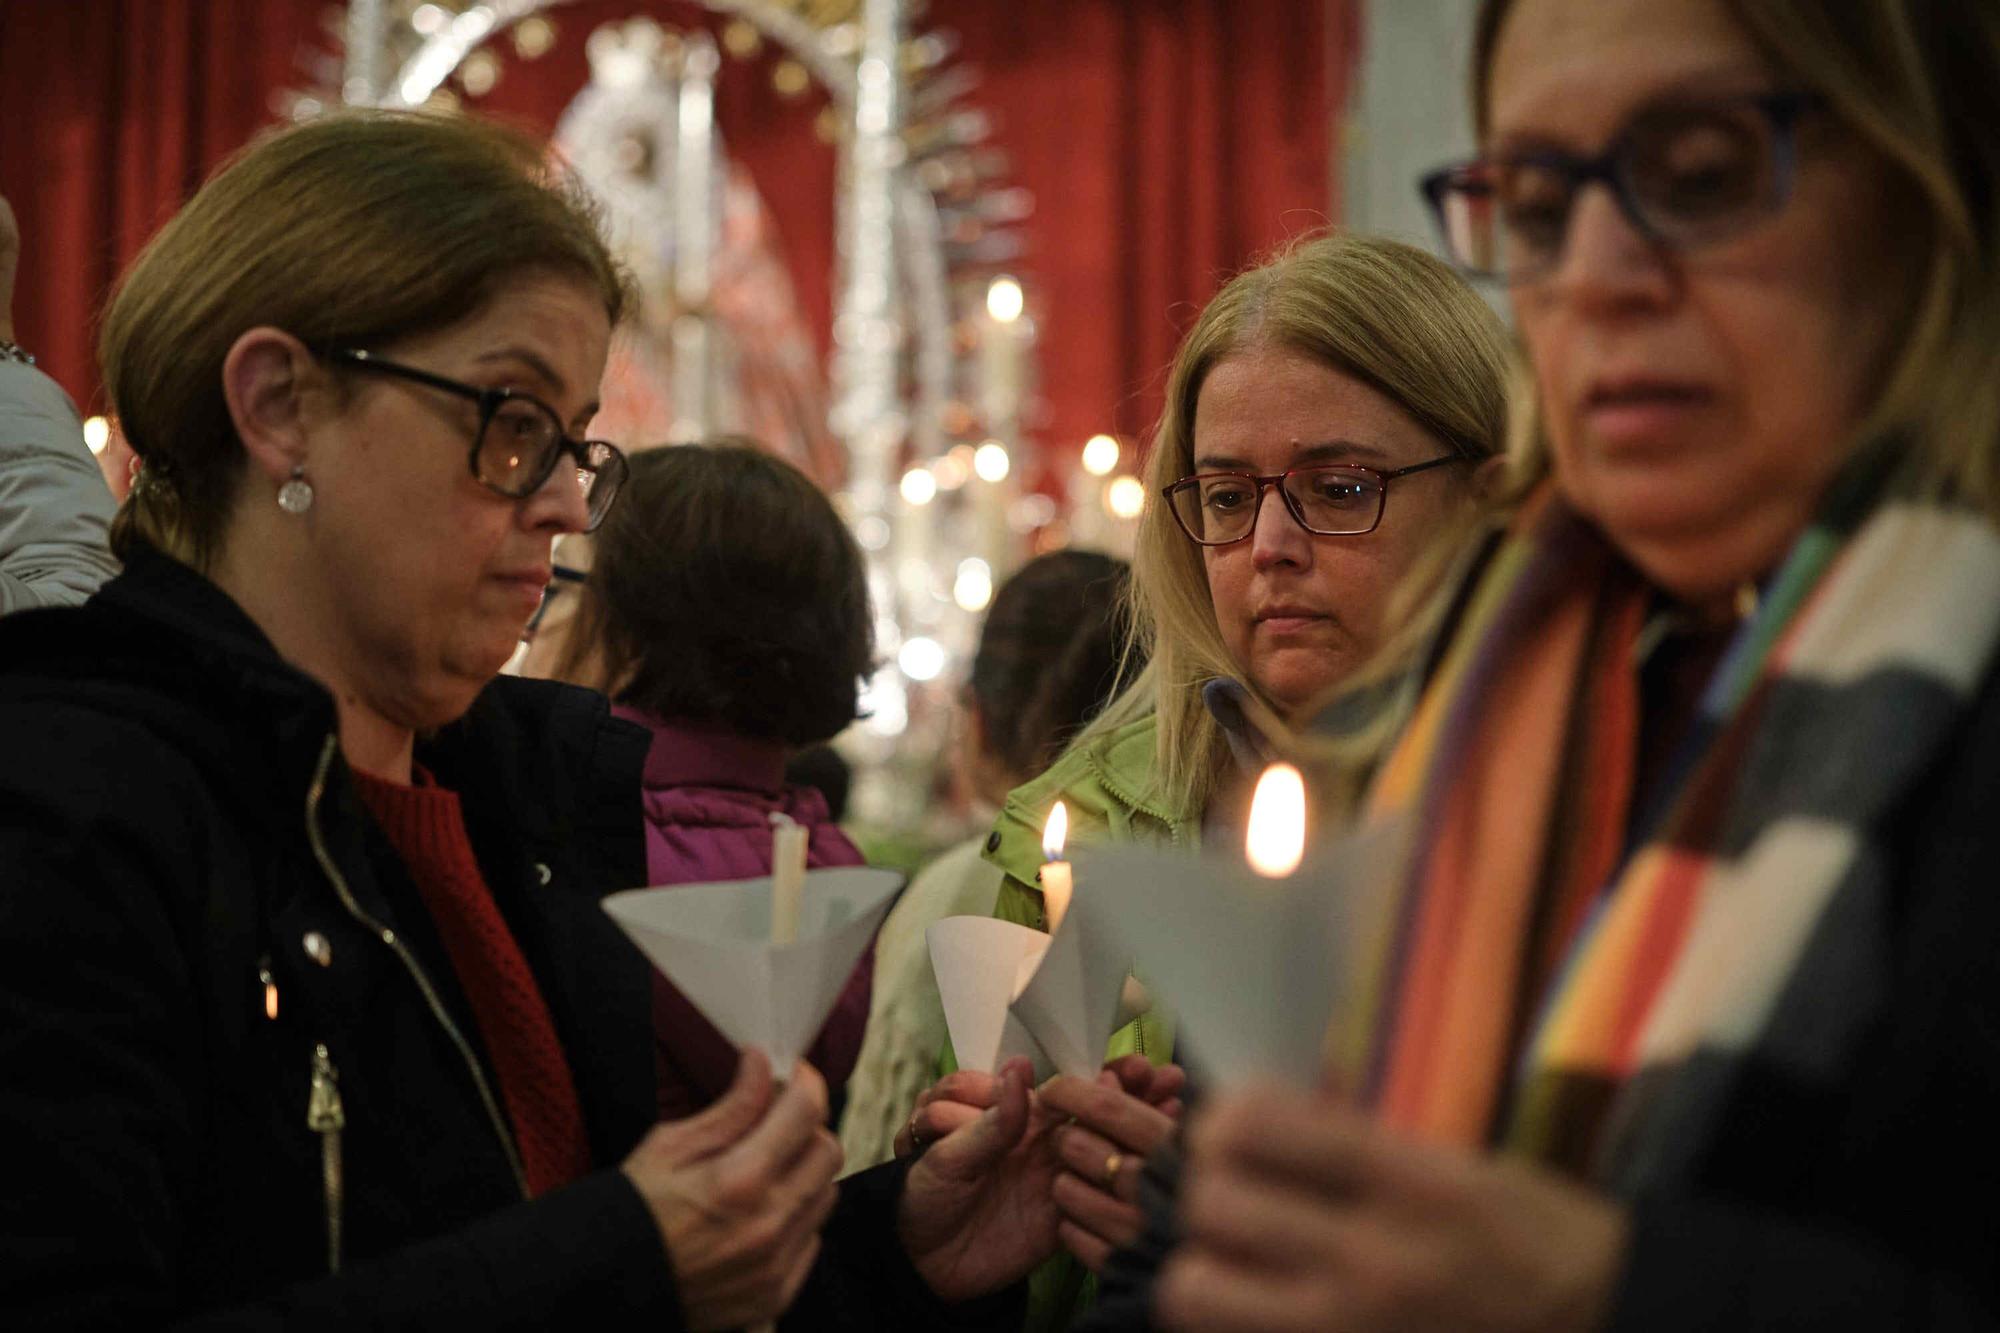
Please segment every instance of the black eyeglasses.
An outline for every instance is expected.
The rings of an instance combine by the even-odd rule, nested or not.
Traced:
[[[1797,126],[1802,117],[1821,104],[1815,95],[1799,92],[1771,92],[1711,101],[1660,103],[1637,112],[1600,155],[1584,157],[1553,150],[1522,151],[1450,166],[1424,176],[1421,184],[1453,261],[1471,274],[1514,282],[1529,280],[1553,268],[1561,256],[1576,195],[1590,182],[1604,183],[1636,230],[1656,242],[1683,251],[1727,239],[1782,208],[1790,194],[1797,161]]]
[[[336,349],[328,355],[347,368],[390,376],[469,399],[478,405],[479,417],[468,460],[473,476],[489,489],[513,499],[527,498],[544,484],[567,454],[575,458],[578,485],[587,509],[586,531],[594,531],[608,512],[628,473],[624,454],[609,442],[570,439],[556,410],[531,394],[509,388],[483,388],[383,359],[360,349]]]
[[[1310,534],[1325,536],[1363,535],[1374,530],[1382,517],[1389,481],[1449,464],[1469,461],[1465,455],[1454,453],[1386,472],[1358,465],[1336,464],[1299,467],[1271,477],[1235,472],[1201,473],[1186,477],[1163,489],[1176,523],[1191,540],[1203,546],[1229,545],[1252,536],[1266,488],[1276,487],[1293,519]]]

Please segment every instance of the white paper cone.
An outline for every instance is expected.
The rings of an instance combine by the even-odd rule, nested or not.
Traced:
[[[1058,1073],[1076,1077],[1093,1077],[1103,1064],[1131,954],[1110,935],[1078,917],[1074,904],[1092,891],[1091,881],[1080,878],[1078,891],[1032,977],[1009,1008],[1038,1043]]]
[[[1257,1075],[1309,1086],[1321,1075],[1327,1029],[1337,1000],[1352,993],[1361,948],[1380,928],[1387,880],[1385,855],[1396,842],[1394,830],[1377,830],[1318,849],[1289,878],[1274,880],[1254,875],[1242,860],[1217,856],[1192,857],[1143,847],[1078,847],[1073,855],[1080,887],[1070,916],[1128,951],[1150,987],[1171,1001],[1190,1056],[1207,1080],[1222,1086]]]
[[[1046,951],[1050,937],[1031,928],[993,918],[970,915],[942,918],[926,929],[926,939],[958,1067],[992,1073],[1014,1056],[1026,1056],[1036,1063],[1038,1076],[1054,1068],[1024,1027],[1008,1012],[1008,1005]]]
[[[770,941],[772,886],[771,878],[631,890],[607,896],[603,907],[663,975],[737,1046],[763,1048],[781,1078],[812,1044],[845,983],[904,882],[900,873],[859,866],[808,871],[796,942],[778,946]]]

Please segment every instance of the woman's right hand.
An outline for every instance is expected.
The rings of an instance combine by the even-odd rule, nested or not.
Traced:
[[[744,1053],[731,1087],[714,1105],[688,1119],[656,1125],[621,1167],[644,1198],[662,1232],[689,1330],[731,1329],[773,1321],[794,1300],[818,1254],[820,1229],[836,1203],[835,1178],[843,1161],[838,1142],[826,1128],[827,1096],[822,1076],[802,1061],[781,1093],[775,1087],[767,1057],[755,1050]]]

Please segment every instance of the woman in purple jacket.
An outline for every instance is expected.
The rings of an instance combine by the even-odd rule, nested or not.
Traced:
[[[784,781],[788,756],[838,733],[856,717],[859,681],[873,665],[872,619],[861,553],[825,495],[799,470],[744,441],[652,449],[633,457],[623,500],[595,535],[593,558],[563,644],[536,656],[554,662],[549,674],[611,694],[615,713],[653,732],[643,776],[650,880],[655,885],[753,878],[771,871],[774,816],[783,815],[807,827],[809,867],[860,865],[862,855],[836,825],[820,792]],[[669,983],[654,978],[661,1116],[674,1119],[704,1108],[728,1087],[737,1061],[733,1046]],[[858,964],[807,1059],[825,1076],[834,1105],[859,1052],[870,1000],[872,951]]]

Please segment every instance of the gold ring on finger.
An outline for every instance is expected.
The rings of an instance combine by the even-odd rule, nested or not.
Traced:
[[[1114,1151],[1107,1156],[1104,1167],[1105,1189],[1109,1192],[1115,1192],[1119,1175],[1124,1163],[1123,1155],[1119,1152]]]

